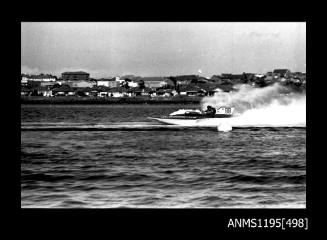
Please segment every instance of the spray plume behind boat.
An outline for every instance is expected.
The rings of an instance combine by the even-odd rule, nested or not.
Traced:
[[[227,106],[231,106],[235,108],[236,113],[241,114],[248,110],[252,109],[256,109],[269,106],[271,104],[276,101],[282,105],[288,105],[295,99],[303,97],[303,94],[299,94],[290,92],[287,88],[277,83],[273,85],[262,88],[253,87],[245,84],[233,86],[236,91],[228,92],[219,92],[212,96],[206,97],[202,100],[201,104],[201,108],[204,109],[209,105],[214,107]]]

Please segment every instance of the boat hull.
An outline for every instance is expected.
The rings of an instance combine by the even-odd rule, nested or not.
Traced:
[[[149,118],[155,120],[162,123],[172,125],[191,126],[218,126],[223,123],[225,123],[227,118],[207,118],[191,119],[187,119],[169,118]]]

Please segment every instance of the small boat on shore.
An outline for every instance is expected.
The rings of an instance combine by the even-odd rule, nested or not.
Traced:
[[[197,109],[180,109],[172,113],[168,116],[164,116],[159,118],[153,118],[151,117],[149,118],[158,121],[162,123],[175,125],[194,126],[198,125],[205,126],[217,126],[221,124],[225,118],[229,118],[233,117],[234,107],[223,107],[215,108],[208,106],[206,111],[202,111]]]

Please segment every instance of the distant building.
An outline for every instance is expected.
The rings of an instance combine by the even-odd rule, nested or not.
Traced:
[[[28,75],[24,74],[21,74],[21,85],[27,85],[28,81]]]
[[[210,80],[213,82],[220,84],[240,84],[246,82],[247,78],[247,73],[239,74],[223,73],[220,75],[213,75]]]
[[[90,96],[91,94],[91,88],[87,87],[85,88],[76,88],[75,92],[77,96]]]
[[[221,76],[219,75],[213,75],[210,79],[211,82],[220,84],[225,80],[221,79]]]
[[[162,89],[155,92],[156,93],[155,96],[160,97],[171,97],[175,95],[174,93],[177,93],[172,91],[173,90],[168,89],[164,90]]]
[[[108,97],[110,92],[109,93],[110,88],[105,86],[98,86],[100,87],[96,87],[97,92],[97,96],[100,97]]]
[[[75,95],[75,90],[69,87],[71,86],[68,85],[63,85],[57,88],[53,89],[52,90],[52,94],[55,96],[71,96]]]
[[[75,81],[71,81],[67,83],[71,86],[70,87],[84,88],[88,87],[91,88],[96,85],[96,83],[91,81],[82,80],[79,80]]]
[[[45,87],[49,87],[53,86],[56,82],[42,82],[44,81],[40,82],[40,86]]]
[[[167,85],[168,83],[166,81],[167,79],[163,77],[145,77],[141,79],[145,82],[144,83],[145,87],[152,88],[159,88]]]
[[[146,81],[144,82],[146,87],[153,88],[159,88],[165,86],[167,83],[163,81],[164,82],[152,81]]]
[[[164,82],[165,80],[166,86],[173,87],[175,86],[173,81],[169,79],[165,79]],[[177,83],[176,82],[176,84],[177,84]]]
[[[120,87],[113,87],[115,88],[111,88],[107,91],[109,92],[109,97],[123,97],[128,95],[127,90],[126,88]]]
[[[36,90],[39,96],[43,96],[48,97],[54,96],[52,94],[52,92],[48,87],[42,86],[40,86],[36,88]]]
[[[21,96],[29,96],[32,92],[32,90],[24,86],[22,86],[21,89]]]
[[[288,69],[275,69],[273,72],[273,76],[276,78],[289,78],[291,75],[291,71]]]
[[[146,87],[142,89],[138,87],[134,87],[129,89],[128,88],[127,93],[130,94],[128,95],[133,97],[136,96],[151,96],[151,94],[155,92],[153,89],[149,88]]]
[[[41,83],[45,83],[46,82],[38,81],[28,80],[26,86],[33,87],[33,88],[36,87],[41,86]],[[54,82],[48,82],[51,83],[56,83]]]
[[[179,89],[180,95],[192,96],[196,96],[202,92],[203,91],[199,86],[193,85],[181,85]]]
[[[104,86],[109,87],[111,88],[120,86],[120,82],[115,78],[110,79],[102,78],[103,79],[98,79],[97,82],[97,86]]]
[[[144,96],[150,96],[154,93],[156,92],[152,89],[150,88],[145,87],[147,88],[142,89],[142,91],[141,95]]]
[[[85,81],[89,80],[90,74],[82,71],[78,71],[76,72],[66,72],[62,73],[62,80],[65,81],[74,81],[87,80]]]
[[[127,78],[123,80],[119,79],[121,80],[115,80],[117,81],[121,84],[118,86],[123,86],[128,85],[128,87],[132,87],[134,88],[139,86],[139,81],[137,80],[132,80]]]
[[[299,72],[295,72],[291,74],[291,77],[297,79],[299,79],[302,83],[306,78],[306,73]]]
[[[245,72],[241,75],[243,75],[243,79],[242,80],[246,82],[253,82],[255,79],[255,74],[253,73],[245,73]]]

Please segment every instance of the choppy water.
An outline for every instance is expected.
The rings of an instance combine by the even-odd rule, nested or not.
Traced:
[[[306,199],[306,128],[255,128],[237,128],[228,133],[219,132],[214,128],[182,128],[150,127],[158,124],[147,119],[148,116],[161,116],[181,108],[195,108],[199,106],[171,105],[22,105],[21,110],[22,131],[21,136],[21,207],[152,207],[181,207],[256,208],[265,207],[272,208],[305,207]],[[106,130],[93,128],[81,130],[82,127],[95,125],[112,126]],[[68,125],[76,128],[65,129]],[[41,129],[45,126],[55,128]]]

